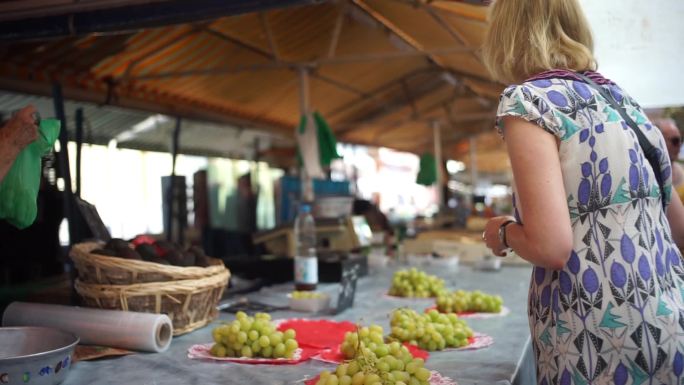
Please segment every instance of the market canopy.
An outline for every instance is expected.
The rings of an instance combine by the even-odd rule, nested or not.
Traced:
[[[446,157],[457,150],[457,143],[470,135],[491,129],[495,105],[501,86],[490,81],[478,54],[485,28],[486,7],[478,1],[436,1],[354,0],[306,4],[219,17],[197,16],[191,22],[117,32],[96,33],[99,13],[93,15],[90,24],[85,23],[77,11],[70,11],[76,32],[90,31],[83,35],[59,36],[62,31],[57,27],[54,38],[36,37],[11,21],[0,27],[0,56],[0,88],[19,92],[49,95],[51,83],[59,82],[67,99],[124,107],[260,130],[291,139],[300,117],[300,71],[309,72],[310,105],[325,117],[339,141],[388,147],[420,154],[432,148],[432,124],[440,122]],[[39,13],[38,0],[0,3],[1,18],[58,17],[54,15],[32,14],[31,5]],[[135,25],[136,7],[129,7],[131,20],[125,25],[129,28]],[[208,0],[185,2],[190,8]],[[14,13],[1,8],[14,5]],[[109,10],[115,19],[117,9]],[[101,29],[112,28],[106,22]]]

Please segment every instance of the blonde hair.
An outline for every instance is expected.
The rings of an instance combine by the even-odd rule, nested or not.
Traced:
[[[485,65],[494,79],[506,84],[519,83],[538,73],[553,69],[564,69],[576,71],[596,70],[596,62],[593,55],[593,39],[589,25],[577,0],[498,0],[491,7],[489,17],[490,23],[483,46],[483,57]]]

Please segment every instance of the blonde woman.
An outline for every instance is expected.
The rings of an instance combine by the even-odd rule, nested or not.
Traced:
[[[684,267],[678,247],[684,246],[684,208],[677,194],[671,194],[671,168],[662,134],[650,122],[639,105],[616,84],[596,72],[591,32],[577,0],[500,0],[491,5],[490,24],[483,51],[484,60],[494,79],[509,85],[502,94],[498,111],[498,125],[506,144],[514,174],[516,218],[496,217],[488,223],[483,238],[496,255],[503,255],[509,247],[535,266],[530,284],[528,314],[536,359],[538,384],[681,384],[684,379]],[[624,109],[649,142],[660,150],[656,165],[663,178],[663,194],[633,130],[616,109]],[[602,94],[607,90],[618,103],[615,109]]]

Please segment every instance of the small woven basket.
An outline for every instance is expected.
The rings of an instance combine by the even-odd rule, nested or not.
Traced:
[[[89,242],[74,245],[69,254],[74,263],[79,275],[79,279],[84,283],[111,285],[127,285],[150,282],[176,281],[198,279],[221,273],[226,269],[221,260],[210,257],[211,265],[207,267],[183,267],[167,265],[143,261],[106,256],[92,253],[93,250],[103,247],[101,243]]]
[[[206,325],[216,318],[217,314],[216,306],[220,300],[227,285],[230,275],[229,270],[224,267],[220,273],[196,279],[133,284],[129,285],[110,285],[87,283],[79,279],[75,282],[75,289],[82,298],[86,306],[107,309],[153,313],[163,313],[168,315],[172,321],[174,328],[174,336],[186,333]]]

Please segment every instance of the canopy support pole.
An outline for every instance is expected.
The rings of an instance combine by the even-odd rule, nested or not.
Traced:
[[[55,112],[55,116],[61,121],[61,127],[59,135],[60,151],[56,154],[58,161],[59,171],[58,176],[61,177],[64,183],[64,194],[63,198],[64,216],[67,220],[69,232],[69,240],[70,244],[74,244],[80,240],[76,225],[74,216],[73,203],[73,194],[71,180],[68,151],[68,140],[67,121],[64,106],[64,101],[61,84],[54,82],[52,90]]]
[[[441,127],[441,123],[436,120],[431,122],[431,124],[433,131],[433,137],[434,151],[437,174],[437,188],[436,192],[438,207],[441,209],[444,205],[444,194],[445,176],[443,170],[442,148]]]
[[[475,193],[475,189],[478,183],[479,177],[477,162],[477,141],[475,136],[471,136],[469,139],[470,161],[471,181],[473,192],[473,196]]]
[[[310,110],[310,87],[309,82],[310,70],[303,66],[299,68],[300,90],[300,111],[301,115],[308,119]],[[304,165],[303,164],[300,170],[301,186],[301,202],[313,202],[315,198],[312,181],[311,177],[308,174]],[[295,137],[298,137],[299,133],[295,131]]]
[[[77,108],[75,117],[76,129],[75,135],[76,145],[76,191],[75,195],[79,197],[81,196],[82,189],[81,186],[81,160],[83,140],[83,129],[84,117],[82,108]]]
[[[177,239],[174,235],[174,221],[178,215],[179,209],[177,202],[178,191],[178,185],[176,179],[176,162],[179,149],[179,142],[182,118],[178,117],[177,116],[171,144],[172,160],[171,179],[169,184],[169,188],[167,192],[167,210],[168,214],[167,219],[167,240],[172,241],[176,240],[179,244],[183,244],[183,230],[185,229],[180,228],[180,221],[179,224]]]

